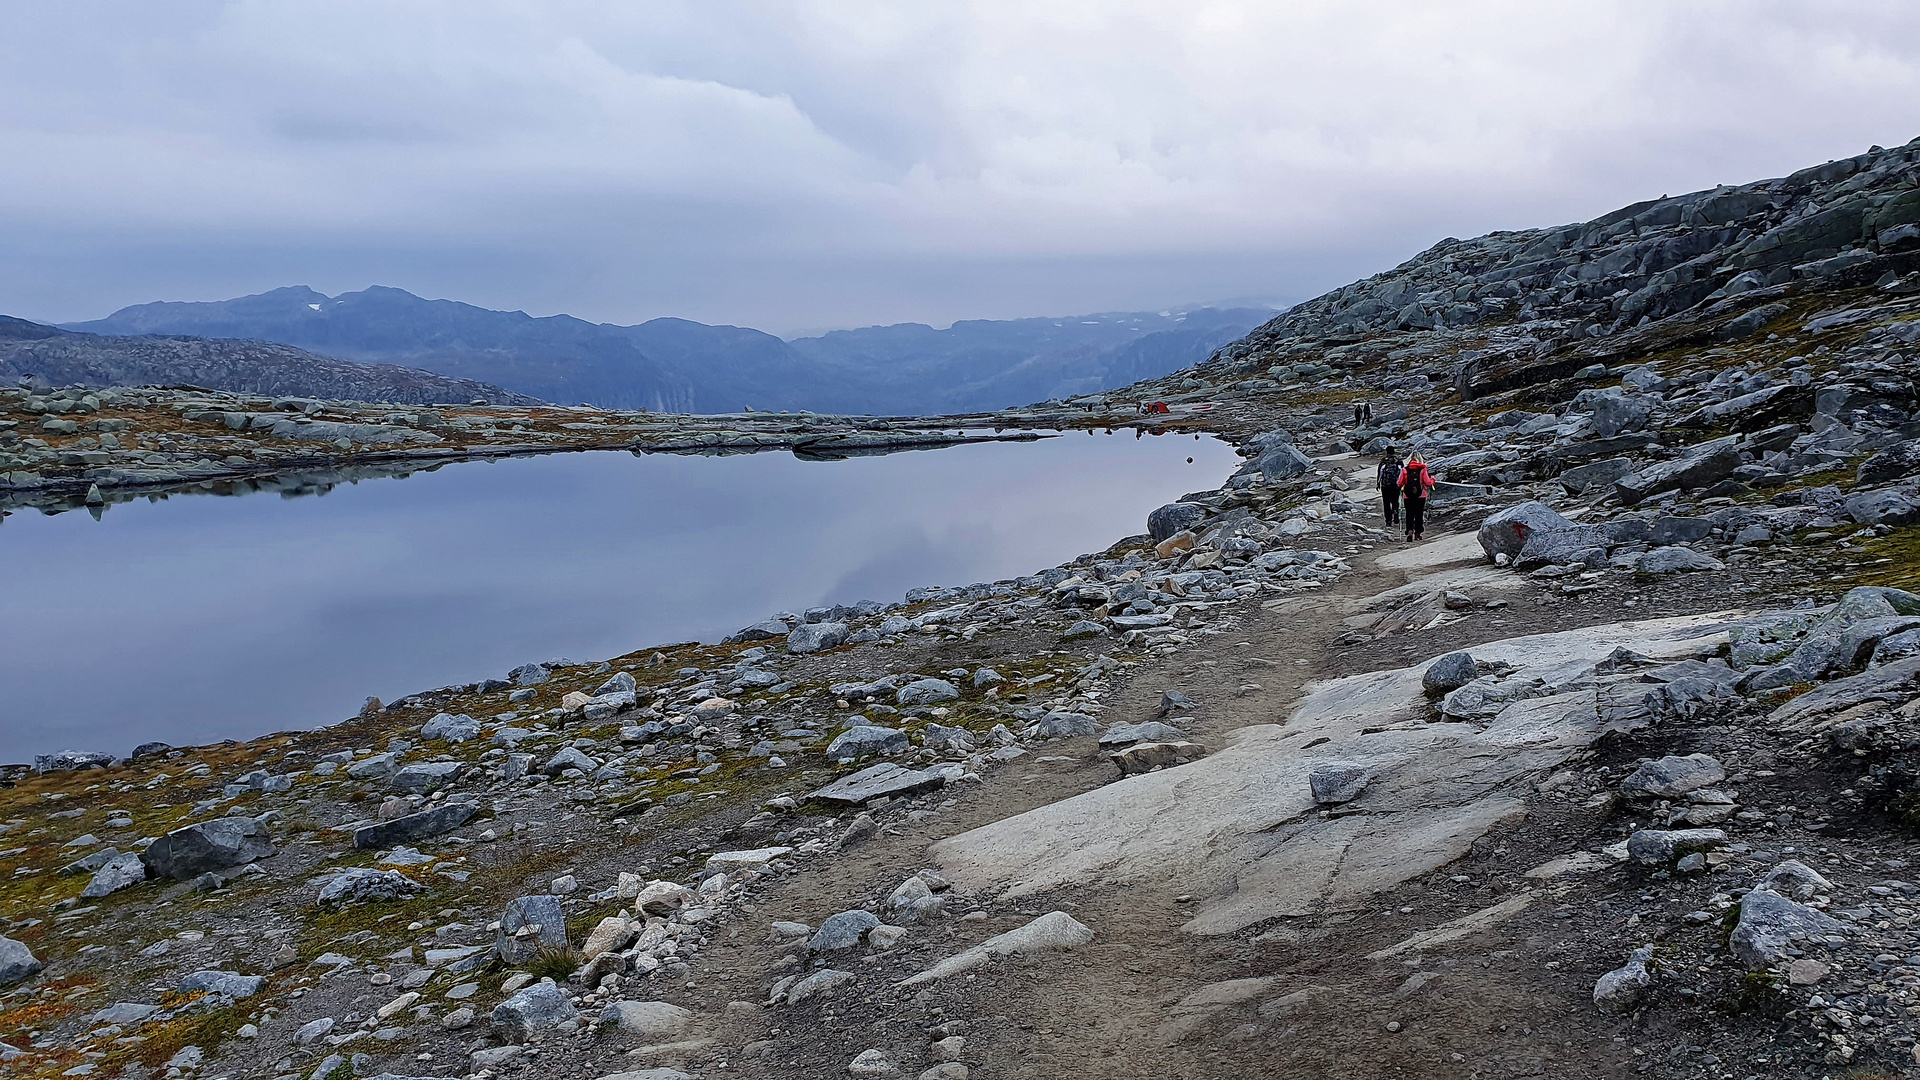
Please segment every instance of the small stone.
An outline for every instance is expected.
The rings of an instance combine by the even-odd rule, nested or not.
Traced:
[[[1444,655],[1431,663],[1422,676],[1422,686],[1427,694],[1438,696],[1466,685],[1478,677],[1477,665],[1469,652],[1459,651]]]
[[[853,1077],[888,1077],[899,1076],[900,1070],[878,1049],[868,1049],[857,1055],[848,1065],[847,1072]]]
[[[1624,966],[1604,974],[1596,983],[1593,993],[1594,1004],[1606,1013],[1623,1013],[1631,1010],[1650,983],[1651,976],[1647,966],[1652,957],[1653,949],[1650,944],[1634,951]]]
[[[1817,961],[1803,958],[1795,960],[1789,965],[1788,972],[1789,984],[1797,986],[1808,986],[1817,984],[1830,973],[1830,965]]]

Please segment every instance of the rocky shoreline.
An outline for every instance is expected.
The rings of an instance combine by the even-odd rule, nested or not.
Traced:
[[[0,791],[0,1056],[15,1076],[556,1078],[1209,1076],[1582,1076],[1899,1076],[1920,1061],[1920,809],[1920,395],[1914,387],[1916,152],[1906,146],[1758,184],[1642,204],[1584,225],[1456,242],[1295,310],[1187,373],[1028,414],[1034,428],[1136,422],[1125,402],[1195,403],[1247,461],[1220,486],[1154,510],[1142,534],[1026,578],[913,591],[900,601],[775,614],[721,642],[644,649],[605,661],[528,663],[485,682],[418,693],[332,727],[226,745],[47,760]],[[1422,544],[1381,528],[1373,464],[1387,448],[1422,451],[1442,478]]]

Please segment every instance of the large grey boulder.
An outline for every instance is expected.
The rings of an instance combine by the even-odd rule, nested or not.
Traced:
[[[664,1001],[637,1001],[624,1000],[611,1003],[605,1007],[598,1020],[599,1026],[639,1037],[646,1042],[655,1044],[675,1041],[686,1034],[692,1025],[694,1015],[691,1011]]]
[[[1457,651],[1442,656],[1431,663],[1421,677],[1423,690],[1430,695],[1441,695],[1464,686],[1478,677],[1477,665],[1470,653],[1463,651]]]
[[[1601,976],[1594,987],[1593,998],[1595,1005],[1605,1012],[1618,1014],[1630,1011],[1650,984],[1651,978],[1648,965],[1652,958],[1653,947],[1649,945],[1635,950],[1624,965]]]
[[[508,680],[518,686],[531,686],[545,683],[550,677],[550,671],[545,665],[533,663],[518,666],[509,671],[507,675]]]
[[[1920,439],[1901,442],[1875,453],[1861,464],[1857,472],[1858,482],[1862,485],[1880,484],[1920,473]]]
[[[1044,738],[1055,738],[1091,735],[1097,731],[1097,723],[1092,716],[1081,713],[1059,710],[1053,710],[1044,715],[1038,725],[1038,734]]]
[[[576,747],[566,746],[552,755],[542,767],[542,772],[555,777],[569,769],[575,769],[583,773],[591,773],[599,767],[597,762]]]
[[[235,1000],[245,999],[256,994],[265,982],[264,976],[247,976],[232,972],[216,970],[200,970],[185,976],[178,985],[178,990],[182,993],[202,992]]]
[[[137,853],[124,853],[113,857],[98,869],[81,893],[81,897],[87,899],[99,898],[144,882],[148,875],[146,866]]]
[[[1281,445],[1265,450],[1256,459],[1240,469],[1236,475],[1245,477],[1257,474],[1267,483],[1274,483],[1304,474],[1312,468],[1313,460],[1291,445]]]
[[[1205,758],[1207,751],[1203,745],[1182,740],[1134,743],[1111,754],[1111,759],[1123,777],[1190,763]]]
[[[1819,873],[1798,860],[1787,860],[1772,868],[1754,888],[1769,891],[1796,901],[1804,902],[1812,899],[1818,893],[1832,891],[1832,883]]]
[[[385,848],[416,842],[440,835],[464,824],[476,811],[474,804],[463,802],[449,802],[426,810],[356,829],[353,836],[355,848],[363,850]]]
[[[869,931],[882,924],[878,917],[866,910],[852,910],[839,913],[825,919],[809,940],[808,947],[810,952],[841,951],[861,944]]]
[[[734,643],[772,640],[786,637],[792,629],[786,622],[775,619],[756,623],[743,628],[725,639],[727,643]]]
[[[1644,428],[1652,414],[1655,399],[1648,396],[1622,394],[1617,389],[1599,394],[1592,402],[1592,421],[1595,434],[1605,438]]]
[[[153,842],[140,856],[150,875],[184,882],[207,872],[241,865],[275,855],[277,850],[270,841],[266,827],[254,818],[234,815],[182,827],[167,833]]]
[[[1201,523],[1207,517],[1207,508],[1193,503],[1177,502],[1158,507],[1147,516],[1148,534],[1157,543]]]
[[[358,902],[377,902],[404,899],[425,891],[425,887],[396,870],[382,870],[360,867],[346,870],[324,886],[317,897],[317,903],[323,907],[341,906]]]
[[[568,994],[550,979],[543,979],[537,983],[522,989],[497,1005],[491,1013],[491,1023],[497,1035],[507,1042],[524,1043],[538,1030],[576,1019],[578,1014]]]
[[[787,649],[789,653],[802,655],[826,651],[844,644],[850,635],[849,625],[842,622],[824,622],[820,623],[802,623],[787,634]]]
[[[1333,761],[1316,764],[1308,774],[1309,785],[1316,803],[1322,805],[1335,805],[1349,802],[1356,798],[1369,781],[1369,773],[1365,766],[1355,762]]]
[[[549,894],[537,894],[517,898],[507,904],[500,921],[500,932],[504,935],[513,935],[527,927],[539,927],[534,936],[539,945],[564,946],[568,944],[566,917],[559,898]]]
[[[1843,504],[1844,514],[1860,525],[1908,525],[1920,520],[1920,502],[1908,493],[1884,489],[1856,494],[1847,498]]]
[[[479,736],[482,728],[478,720],[464,714],[451,714],[442,712],[430,719],[422,728],[420,734],[423,739],[438,739],[456,743],[468,741]]]
[[[1149,721],[1142,723],[1113,725],[1098,739],[1098,745],[1103,748],[1112,748],[1140,742],[1154,742],[1184,739],[1185,735],[1178,727],[1159,721]]]
[[[346,769],[349,777],[355,779],[385,779],[391,777],[399,768],[399,754],[390,752],[371,756],[352,763]]]
[[[1865,663],[1883,638],[1920,626],[1920,596],[1898,589],[1864,585],[1848,591],[1832,609],[1813,623],[1803,640],[1779,663],[1750,672],[1742,686],[1754,690],[1817,681],[1834,672],[1855,670]]]
[[[1564,528],[1535,530],[1529,533],[1523,546],[1512,562],[1515,568],[1525,570],[1547,565],[1562,565],[1581,562],[1604,563],[1609,536],[1600,526],[1571,524]]]
[[[1676,459],[1647,466],[1616,481],[1615,490],[1623,505],[1634,506],[1649,497],[1674,489],[1692,490],[1708,486],[1728,477],[1742,464],[1736,436],[1727,436],[1688,448]]]
[[[832,761],[850,761],[863,756],[899,752],[909,748],[909,739],[906,732],[894,729],[864,725],[850,728],[838,735],[826,748],[826,757]]]
[[[896,704],[903,707],[925,706],[958,699],[960,694],[957,688],[945,680],[934,678],[927,678],[913,681],[899,688],[894,695]]]
[[[1477,540],[1490,561],[1503,554],[1510,560],[1518,556],[1532,534],[1543,531],[1552,531],[1571,527],[1574,523],[1539,501],[1528,501],[1495,513],[1484,520],[1478,530]]]
[[[1727,839],[1723,830],[1708,828],[1668,830],[1647,829],[1634,832],[1628,839],[1627,852],[1631,860],[1642,865],[1655,866],[1666,865],[1687,854],[1710,851],[1725,845]]]
[[[462,769],[462,763],[457,762],[430,762],[410,764],[396,771],[388,782],[393,790],[404,793],[427,794],[452,781]]]
[[[1756,889],[1747,894],[1740,903],[1738,920],[1729,938],[1730,951],[1750,970],[1760,970],[1788,957],[1797,942],[1806,943],[1809,938],[1822,939],[1845,934],[1849,931],[1844,923],[1771,891]]]
[[[1676,799],[1698,789],[1713,785],[1725,779],[1725,770],[1716,759],[1702,752],[1683,756],[1668,756],[1645,763],[1621,781],[1620,788],[1622,796],[1631,799]]]
[[[844,777],[811,793],[809,798],[854,805],[882,797],[896,797],[940,787],[947,782],[948,774],[940,769],[912,770],[890,762],[883,762]]]
[[[1653,575],[1660,575],[1683,572],[1717,571],[1725,569],[1725,564],[1719,560],[1690,548],[1678,545],[1658,548],[1642,553],[1633,563],[1636,572]]]
[[[0,985],[10,985],[32,976],[42,970],[42,965],[25,943],[0,934]]]
[[[1556,479],[1570,494],[1582,494],[1591,489],[1608,487],[1633,471],[1632,459],[1624,457],[1616,457],[1566,469]]]

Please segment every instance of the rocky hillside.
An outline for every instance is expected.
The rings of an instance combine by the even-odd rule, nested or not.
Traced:
[[[540,405],[540,400],[486,383],[388,364],[362,364],[319,355],[297,348],[264,341],[155,336],[113,336],[73,332],[0,315],[0,382],[35,379],[49,385],[98,387],[185,384],[203,388],[269,396],[290,396],[401,404],[467,404],[475,401],[511,405]]]

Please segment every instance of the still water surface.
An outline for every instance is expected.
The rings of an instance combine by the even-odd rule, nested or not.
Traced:
[[[663,642],[716,639],[776,611],[864,599],[898,600],[908,587],[996,580],[1033,572],[1143,530],[1146,512],[1184,492],[1217,486],[1238,460],[1225,444],[1183,436],[1136,438],[1130,431],[822,462],[776,453],[712,458],[597,452],[453,465],[431,473],[345,485],[317,498],[184,496],[118,505],[104,515],[15,513],[0,526],[0,761],[69,749],[125,752],[147,739],[186,745],[330,723],[354,713],[367,695],[391,700],[432,687],[500,675],[518,663],[561,656],[594,661]]]

